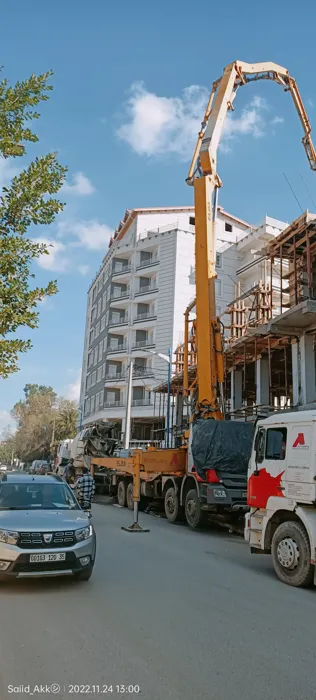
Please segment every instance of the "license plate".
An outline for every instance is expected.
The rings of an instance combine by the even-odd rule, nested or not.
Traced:
[[[31,554],[30,557],[30,563],[52,562],[57,561],[65,561],[66,557],[66,553],[51,553],[49,554]]]

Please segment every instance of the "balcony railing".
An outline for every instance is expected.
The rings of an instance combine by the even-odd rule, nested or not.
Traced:
[[[126,324],[128,321],[128,316],[127,314],[125,315],[120,317],[114,318],[116,317],[111,317],[109,320],[109,326],[116,326]]]
[[[125,297],[129,297],[130,293],[130,289],[128,288],[125,290],[116,290],[111,292],[110,300],[113,301],[124,298]]]
[[[135,367],[133,371],[133,378],[140,378],[153,376],[154,372],[152,368],[148,367]]]
[[[155,311],[146,311],[137,314],[135,319],[136,321],[148,319],[157,317]]]
[[[149,338],[151,339],[142,340],[138,340],[133,343],[133,347],[135,348],[150,347],[154,345],[154,341],[153,338]]]
[[[137,268],[135,269],[140,269],[146,267],[160,263],[159,262],[159,258],[150,258],[146,260],[141,260],[137,266]]]
[[[104,408],[115,408],[124,406],[124,404],[121,400],[118,400],[114,401],[105,401],[104,404]]]
[[[135,295],[145,294],[149,292],[158,291],[157,283],[153,284],[154,283],[146,285],[139,287],[138,291],[136,291]]]
[[[110,344],[107,347],[107,352],[119,352],[123,351],[127,349],[127,345],[126,343],[122,343],[114,346]]]
[[[130,264],[126,264],[121,266],[115,265],[112,270],[112,275],[116,275],[120,274],[129,273],[131,272],[131,266]]]
[[[136,407],[137,406],[150,406],[151,404],[151,400],[148,398],[143,398],[139,399],[133,399],[132,402],[132,406]]]
[[[119,372],[115,374],[108,373],[106,374],[105,378],[107,381],[114,380],[112,381],[117,381],[123,378],[123,373],[121,372]]]

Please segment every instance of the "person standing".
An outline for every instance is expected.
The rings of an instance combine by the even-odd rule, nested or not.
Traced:
[[[87,467],[83,467],[82,471],[82,475],[78,478],[75,484],[75,487],[77,491],[79,504],[84,509],[91,510],[91,502],[93,497],[95,493],[95,482],[89,471]]]

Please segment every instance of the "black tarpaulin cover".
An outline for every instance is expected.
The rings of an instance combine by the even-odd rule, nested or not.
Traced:
[[[254,425],[250,423],[244,423],[236,421],[220,421],[209,419],[199,419],[193,422],[192,428],[193,432],[192,443],[192,447],[193,463],[199,476],[204,479],[205,477],[205,470],[210,468],[217,469],[234,474],[246,474],[252,446],[252,442],[254,431]]]

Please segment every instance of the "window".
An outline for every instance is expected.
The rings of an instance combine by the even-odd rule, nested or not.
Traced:
[[[95,305],[92,309],[91,314],[91,322],[92,324],[96,317],[96,308]]]
[[[98,369],[97,374],[97,382],[100,382],[102,378],[102,367],[101,365]]]
[[[99,344],[98,361],[100,362],[102,358],[103,352],[103,342],[102,340]]]
[[[225,232],[229,232],[232,233],[233,229],[232,224],[225,222]]]
[[[85,415],[88,415],[90,411],[90,398],[87,398],[85,401]]]
[[[96,294],[96,285],[93,289],[92,296],[93,301],[94,301]]]
[[[221,280],[217,280],[219,279],[215,280],[215,291],[216,297],[219,296],[219,297],[222,296],[222,284]]]
[[[87,391],[90,387],[91,383],[91,377],[92,376],[88,375],[86,381],[86,389]]]
[[[91,376],[91,386],[94,386],[96,382],[96,371],[94,371]]]
[[[102,311],[104,311],[106,306],[106,292],[103,293],[102,302]]]
[[[99,406],[99,393],[96,394],[95,409],[98,410]]]
[[[100,328],[100,329],[102,332],[105,328],[105,315],[103,315],[101,319]]]
[[[100,332],[100,323],[99,321],[96,325],[95,330],[95,338],[97,338]]]
[[[216,267],[221,268],[222,268],[222,254],[220,253],[216,253]]]
[[[90,368],[92,366],[93,362],[93,352],[90,352],[88,356],[88,368]]]
[[[266,459],[279,460],[284,460],[285,458],[286,449],[287,429],[279,427],[281,428],[272,428],[267,430],[266,441],[266,448],[265,455]]]
[[[100,391],[99,396],[99,402],[100,408],[103,407],[104,399],[104,392],[102,391]]]
[[[189,218],[189,224],[193,226],[195,226],[195,217],[191,216]]]
[[[89,339],[89,344],[90,346],[93,341],[94,339],[94,329],[91,329]]]
[[[99,317],[101,313],[102,300],[101,297],[98,301],[97,310],[97,317]]]
[[[92,396],[90,402],[90,412],[93,413],[95,409],[95,396]]]
[[[98,358],[98,347],[99,346],[95,347],[94,352],[94,363],[93,363],[94,365],[97,364]]]
[[[104,362],[102,366],[102,372],[101,377],[103,380],[105,376],[106,366]]]

